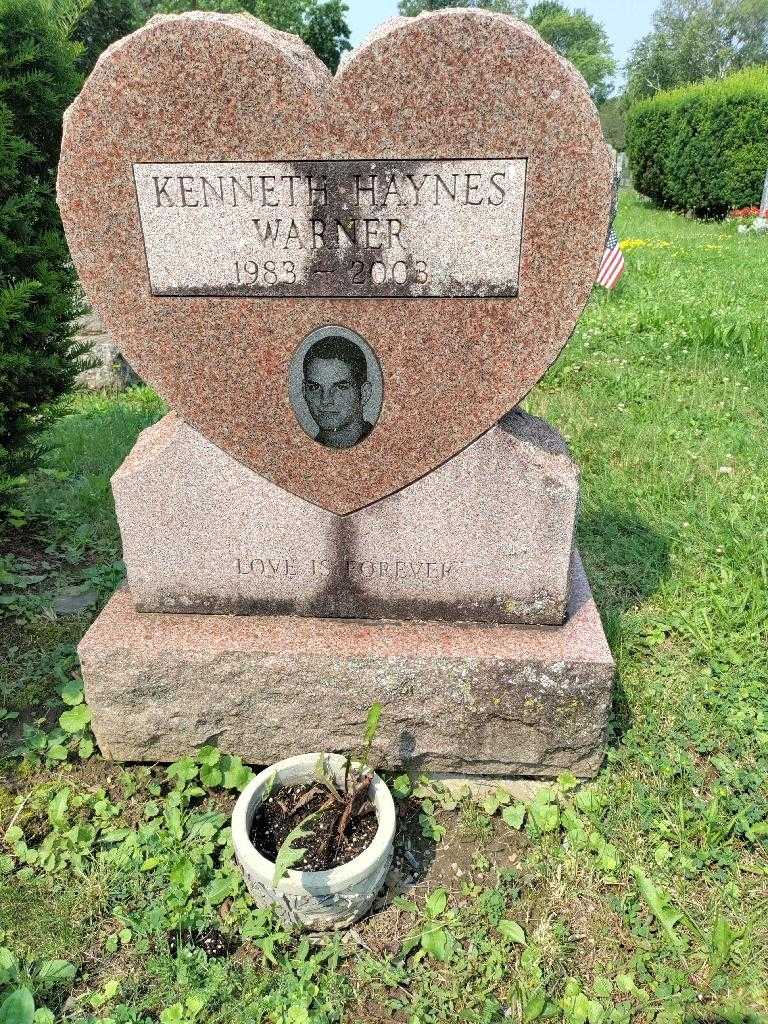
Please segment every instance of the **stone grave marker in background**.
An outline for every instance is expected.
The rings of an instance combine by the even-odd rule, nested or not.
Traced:
[[[768,168],[766,171],[758,218],[755,226],[758,231],[764,231],[768,230]]]
[[[346,60],[334,78],[301,41],[244,16],[193,13],[157,19],[107,50],[66,116],[58,197],[72,254],[89,299],[131,364],[174,410],[142,436],[112,480],[129,578],[84,637],[79,650],[95,734],[106,757],[167,761],[206,741],[259,764],[308,749],[343,750],[356,743],[370,703],[383,703],[381,736],[389,763],[469,777],[554,776],[566,768],[587,777],[600,765],[614,667],[573,539],[579,474],[558,431],[515,407],[560,352],[583,309],[600,263],[611,205],[612,161],[583,79],[530,28],[503,14],[458,10],[390,20]]]
[[[95,391],[120,392],[142,383],[125,360],[112,339],[105,331],[97,316],[90,312],[81,317],[77,324],[75,343],[86,343],[89,348],[82,361],[88,366],[77,375],[77,382],[80,387]]]

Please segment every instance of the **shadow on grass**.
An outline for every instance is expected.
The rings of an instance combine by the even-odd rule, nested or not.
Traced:
[[[669,559],[670,539],[630,510],[619,510],[615,508],[599,508],[583,512],[578,525],[578,542],[595,600],[602,619],[609,645],[618,663],[610,723],[610,746],[617,746],[631,724],[631,710],[622,684],[620,660],[618,654],[622,639],[622,621],[625,613],[639,607],[641,603],[655,593],[670,570]]]

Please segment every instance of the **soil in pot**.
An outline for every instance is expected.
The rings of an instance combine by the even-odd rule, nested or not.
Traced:
[[[324,786],[316,783],[286,786],[268,796],[255,811],[249,839],[260,854],[272,862],[276,859],[278,851],[288,834],[311,815],[315,815],[305,828],[312,833],[294,845],[307,850],[302,859],[291,867],[296,871],[319,871],[332,869],[348,862],[360,854],[371,844],[377,831],[378,822],[374,807],[366,798],[370,776],[352,797],[352,793],[340,803],[332,797]]]

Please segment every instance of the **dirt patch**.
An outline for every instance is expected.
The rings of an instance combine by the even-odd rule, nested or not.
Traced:
[[[440,887],[445,888],[449,893],[458,894],[465,881],[492,884],[500,872],[515,869],[522,859],[528,839],[497,818],[483,819],[484,833],[480,835],[470,827],[461,811],[440,811],[436,822],[445,829],[445,835],[439,843],[424,835],[419,815],[421,806],[418,800],[408,799],[399,803],[393,863],[382,891],[374,904],[372,913],[357,926],[360,945],[379,955],[396,952],[413,928],[415,918],[392,904],[396,896],[417,899]]]
[[[390,906],[373,915],[357,927],[349,936],[349,942],[355,942],[376,956],[393,955],[397,953],[406,937],[413,931],[414,915],[403,911],[396,906]]]
[[[406,1011],[394,1012],[382,1007],[377,1003],[371,1000],[367,1000],[349,1009],[346,1019],[357,1024],[403,1024],[412,1019]],[[402,994],[395,990],[392,995],[402,997]]]
[[[17,529],[8,529],[0,534],[0,555],[10,555],[20,560],[24,560],[41,567],[43,572],[72,568],[61,552],[55,550],[51,539],[37,533],[38,529],[45,529],[45,522],[41,520],[32,520],[24,526]],[[86,548],[79,552],[76,568],[85,568],[101,564],[105,557],[90,548]]]
[[[285,787],[267,797],[259,806],[254,816],[250,837],[255,848],[270,861],[275,861],[280,848],[292,831],[300,826],[306,834],[294,842],[292,846],[305,850],[303,857],[292,866],[297,870],[312,871],[328,870],[347,863],[366,850],[375,836],[378,826],[374,806],[366,799],[371,777],[367,776],[363,780],[350,781],[350,789],[338,799],[322,785],[312,783]]]
[[[59,561],[56,557],[51,555],[49,549],[51,542],[35,535],[30,529],[19,529],[14,531],[9,530],[0,535],[0,555],[10,555],[17,559],[37,563],[50,563]]]
[[[437,815],[437,822],[446,832],[439,843],[424,835],[419,817],[420,803],[414,800],[403,802],[399,808],[395,855],[393,866],[402,875],[405,885],[401,891],[442,886],[451,889],[458,889],[469,876],[475,879],[513,868],[520,860],[527,841],[526,837],[508,826],[498,818],[483,818],[481,835],[461,813],[442,811]]]

